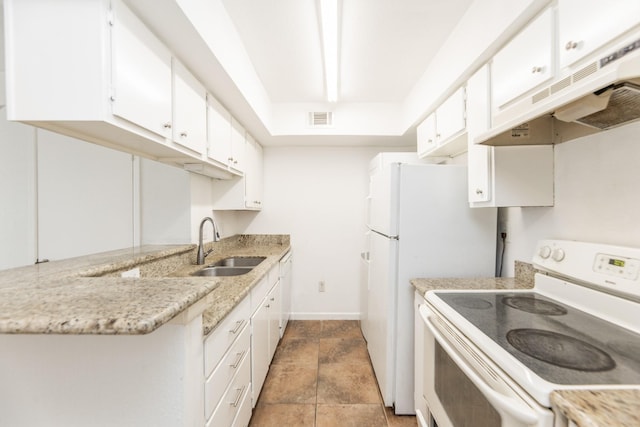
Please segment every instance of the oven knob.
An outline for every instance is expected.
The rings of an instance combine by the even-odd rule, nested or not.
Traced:
[[[540,248],[538,254],[541,258],[546,259],[551,255],[551,248],[548,246],[544,246]]]
[[[552,254],[552,258],[553,260],[558,262],[562,261],[565,257],[565,252],[561,249],[555,249]]]

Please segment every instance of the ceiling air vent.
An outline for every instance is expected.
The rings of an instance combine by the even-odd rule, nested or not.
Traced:
[[[308,118],[310,127],[327,127],[332,126],[332,112],[310,112]]]

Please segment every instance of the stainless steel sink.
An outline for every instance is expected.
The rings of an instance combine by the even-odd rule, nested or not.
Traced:
[[[241,266],[209,266],[211,267],[206,267],[191,274],[193,276],[206,276],[204,277],[213,276],[233,276],[242,275],[247,273],[251,271],[254,267]]]
[[[216,262],[208,267],[217,267],[221,266],[228,267],[254,267],[256,266],[266,259],[266,257],[229,257]]]

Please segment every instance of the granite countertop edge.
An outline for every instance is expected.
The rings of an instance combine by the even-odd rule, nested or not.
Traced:
[[[189,273],[203,267],[194,265],[196,245],[156,245],[131,248],[0,271],[0,333],[5,334],[138,335],[150,333],[204,299],[203,327],[205,334],[216,326],[280,259],[290,248],[289,235],[237,235],[206,245],[215,250],[207,259],[207,264],[229,256],[266,256],[265,260],[248,274],[231,277],[191,277]],[[120,272],[145,263],[157,266],[150,277],[135,278],[121,278]]]
[[[510,278],[500,277],[477,277],[455,278],[415,278],[410,281],[413,287],[424,296],[425,293],[430,290],[462,290],[467,289],[471,290],[492,289],[528,289],[533,288],[534,282],[535,269],[531,264],[519,261],[515,261],[515,277]]]
[[[556,412],[574,422],[578,427],[640,426],[640,388],[631,388],[629,389],[595,389],[573,390],[556,390],[551,393],[551,403]]]

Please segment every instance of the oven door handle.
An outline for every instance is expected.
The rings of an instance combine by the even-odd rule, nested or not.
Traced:
[[[470,367],[465,362],[451,346],[441,334],[433,323],[432,317],[427,312],[427,308],[420,304],[419,311],[424,322],[430,331],[453,360],[456,364],[478,388],[487,399],[499,412],[504,413],[527,425],[537,423],[539,419],[535,412],[531,408],[512,398],[501,394],[490,388],[478,374]]]

